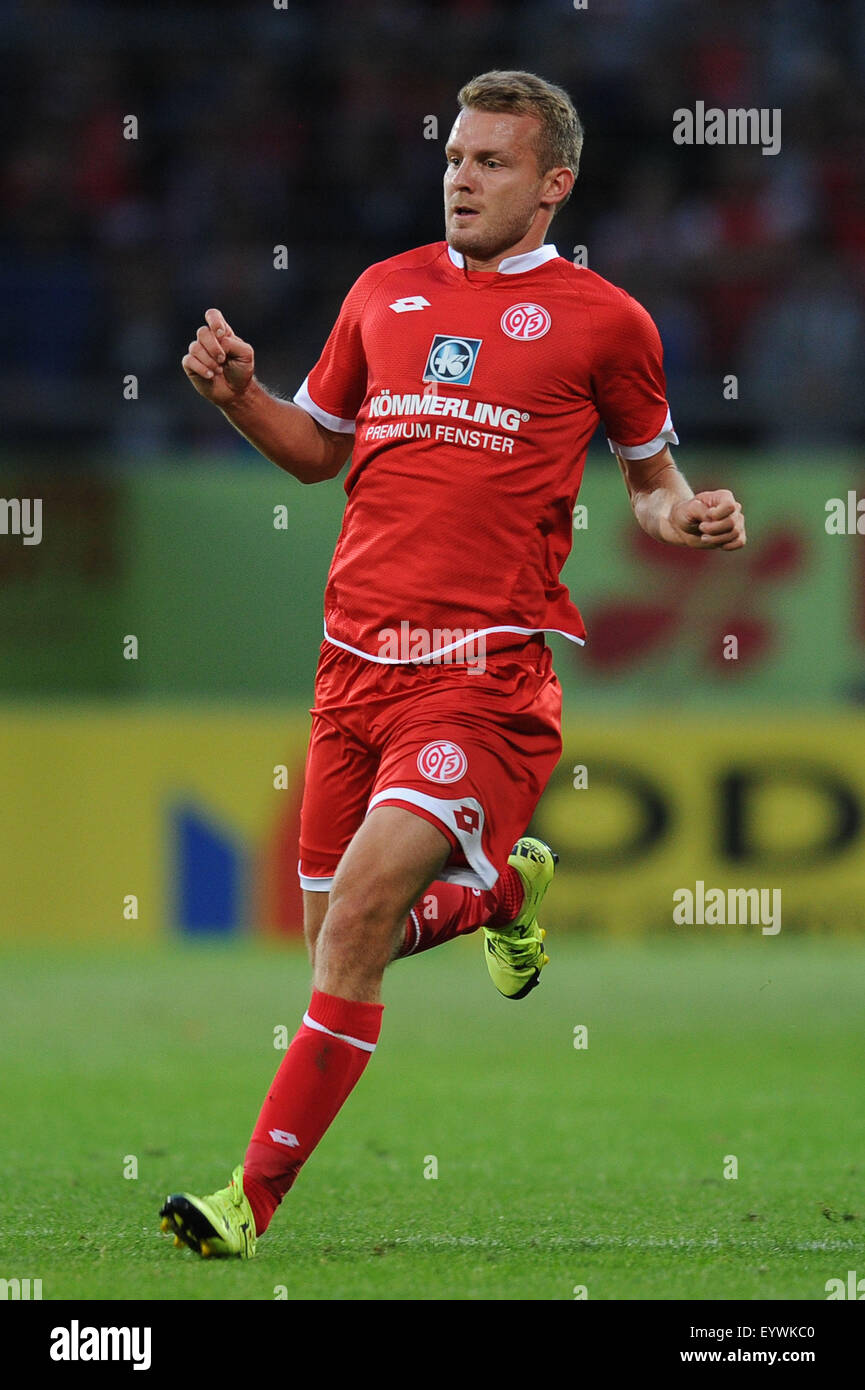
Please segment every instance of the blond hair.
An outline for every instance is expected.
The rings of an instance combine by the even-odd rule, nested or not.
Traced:
[[[544,173],[555,167],[566,166],[577,178],[583,141],[583,128],[578,114],[567,92],[562,88],[526,71],[493,70],[474,77],[462,87],[458,94],[460,109],[535,116],[542,125],[537,137],[536,148],[539,170]],[[557,204],[556,211],[567,202],[570,192]]]

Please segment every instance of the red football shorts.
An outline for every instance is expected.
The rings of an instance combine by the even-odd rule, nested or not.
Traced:
[[[551,653],[541,637],[533,637],[523,646],[488,654],[483,671],[466,664],[383,664],[366,660],[327,641],[323,643],[317,675],[301,817],[299,873],[303,889],[329,891],[341,857],[368,812],[379,806],[400,806],[434,823],[449,841],[452,853],[440,878],[476,888],[492,888],[516,840],[524,834],[535,807],[561,755],[561,689],[552,668]]]

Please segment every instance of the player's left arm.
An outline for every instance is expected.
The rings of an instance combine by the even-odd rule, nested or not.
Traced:
[[[657,453],[646,459],[627,459],[617,452],[616,456],[625,481],[636,520],[644,531],[655,539],[668,543],[703,549],[737,550],[747,543],[742,507],[731,491],[722,489],[694,493],[677,467],[667,445]]]

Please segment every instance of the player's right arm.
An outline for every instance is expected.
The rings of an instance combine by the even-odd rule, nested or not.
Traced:
[[[254,354],[252,346],[236,336],[219,310],[211,307],[182,361],[183,370],[199,394],[220,408],[228,420],[260,453],[303,483],[313,483],[337,476],[351,452],[353,436],[328,430],[305,410],[291,402],[279,399],[264,389],[254,376]]]

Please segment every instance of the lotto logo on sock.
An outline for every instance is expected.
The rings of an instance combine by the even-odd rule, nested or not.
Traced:
[[[467,757],[461,748],[454,743],[446,740],[440,740],[428,744],[420,751],[417,762],[418,769],[427,780],[439,783],[450,783],[459,780],[467,771]]]
[[[295,1134],[279,1129],[273,1129],[269,1131],[269,1135],[273,1142],[279,1144],[289,1147],[299,1147],[299,1142]]]

